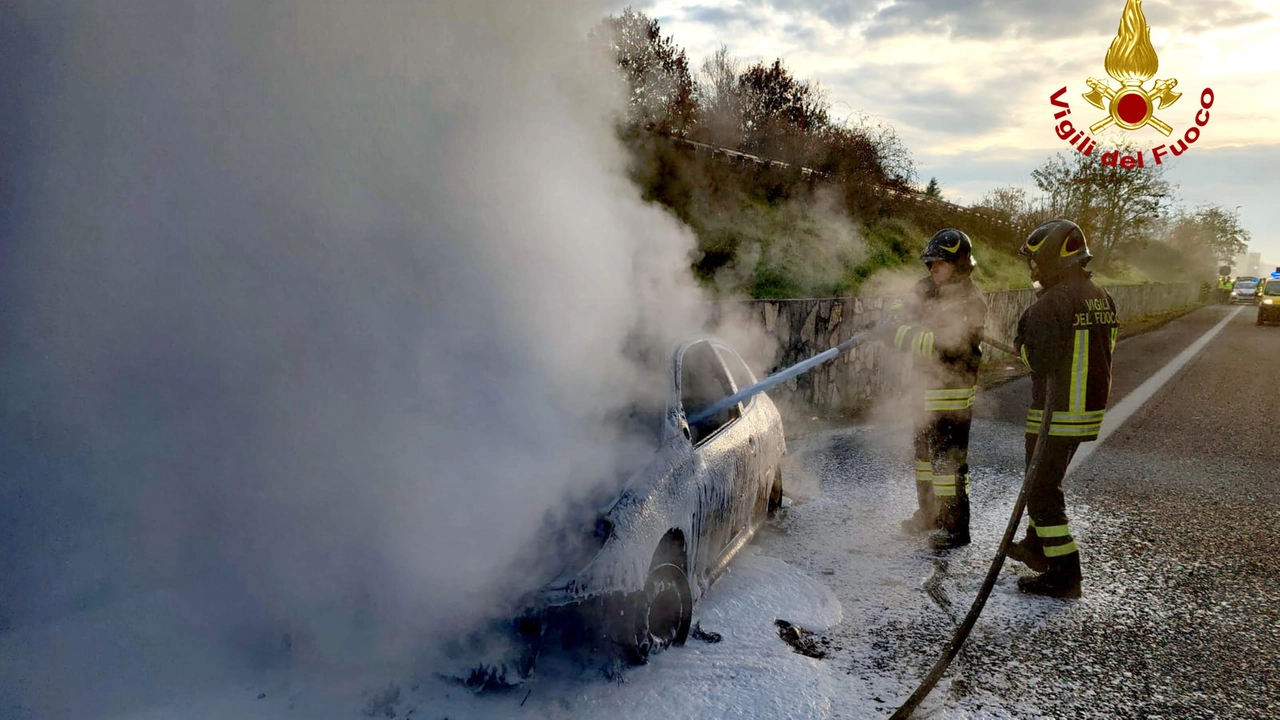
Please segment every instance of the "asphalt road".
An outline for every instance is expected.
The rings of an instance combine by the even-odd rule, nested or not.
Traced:
[[[1033,632],[1028,646],[1047,649],[1044,660],[1034,662],[1044,674],[1058,668],[1065,680],[1110,687],[1117,709],[1132,717],[1280,717],[1280,482],[1280,434],[1271,414],[1280,404],[1280,328],[1255,326],[1255,309],[1241,309],[1219,334],[1121,426],[1068,478],[1069,500],[1092,507],[1092,513],[1130,518],[1121,533],[1093,533],[1081,542],[1089,592],[1101,594],[1124,588],[1124,622],[1081,624],[1072,637]],[[1123,342],[1116,355],[1113,406],[1233,309],[1209,307],[1163,329]],[[1008,413],[1028,393],[1026,379],[992,391],[983,413]],[[1115,671],[1126,681],[1115,684]]]
[[[1205,307],[1150,333],[1120,341],[1115,359],[1112,409],[1228,315],[1235,314],[1210,343],[1098,445],[1066,481],[1068,509],[1085,568],[1084,598],[1072,602],[1023,596],[1014,589],[1014,578],[1030,571],[1006,560],[999,583],[968,643],[916,717],[1280,718],[1280,442],[1275,410],[1280,404],[1280,327],[1256,327],[1254,308]],[[1023,422],[1030,382],[1024,378],[979,393],[970,456],[973,467],[974,544],[936,558],[893,531],[914,505],[904,427],[890,424],[828,433],[799,444],[796,476],[818,484],[762,542],[766,549],[825,577],[846,607],[845,621],[834,630],[834,663],[875,692],[851,693],[840,716],[877,717],[890,714],[929,670],[975,595],[997,546],[1021,480]],[[897,683],[886,692],[884,678]]]

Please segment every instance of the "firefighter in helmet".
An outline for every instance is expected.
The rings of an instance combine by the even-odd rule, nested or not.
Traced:
[[[906,300],[893,303],[896,318],[887,324],[883,341],[910,353],[903,369],[910,390],[919,395],[914,438],[917,511],[901,525],[911,534],[934,532],[928,542],[936,551],[969,545],[969,472],[967,454],[987,304],[970,277],[976,265],[969,236],[949,227],[933,235],[921,257],[930,274],[916,283]]]
[[[1039,287],[1036,301],[1020,316],[1014,345],[1032,374],[1032,394],[1025,436],[1026,463],[1029,467],[1043,418],[1048,385],[1053,383],[1053,413],[1043,456],[1031,479],[1027,495],[1028,525],[1025,539],[1011,545],[1007,556],[1039,572],[1036,576],[1020,578],[1017,586],[1024,592],[1062,598],[1080,597],[1082,576],[1078,546],[1070,533],[1062,484],[1066,471],[1079,445],[1098,438],[1109,396],[1113,353],[1119,330],[1116,307],[1108,292],[1094,283],[1085,267],[1092,257],[1082,229],[1072,221],[1058,219],[1044,223],[1031,232],[1018,253],[1028,260],[1032,277]]]

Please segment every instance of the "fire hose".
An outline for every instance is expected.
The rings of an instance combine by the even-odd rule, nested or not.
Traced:
[[[688,422],[692,424],[702,421],[744,400],[774,387],[848,351],[859,345],[873,334],[869,331],[857,335],[817,355],[771,375],[751,386],[719,400],[688,418]],[[985,335],[982,340],[989,345],[1016,357],[1018,353],[1012,348]]]
[[[690,424],[694,424],[710,417],[754,395],[772,388],[852,349],[866,340],[872,333],[866,332],[855,336],[815,356],[776,373],[751,386],[719,400],[687,419]]]
[[[1038,469],[1047,444],[1048,432],[1053,418],[1054,394],[1054,383],[1051,377],[1046,384],[1046,394],[1044,412],[1035,447],[1003,537],[983,583],[968,613],[948,643],[943,654],[917,688],[902,706],[891,716],[890,720],[906,720],[941,678],[967,638],[982,611],[1002,567],[1008,548],[1019,525],[1032,479]]]
[[[943,654],[905,703],[891,716],[890,720],[906,720],[942,677],[966,640],[980,615],[1000,573],[1009,547],[1020,523],[1031,482],[1039,467],[1044,453],[1053,416],[1053,407],[1055,402],[1054,385],[1052,378],[1047,382],[1043,416],[1034,449],[1002,539],[982,585],[968,613],[947,644]],[[696,423],[754,395],[772,388],[863,343],[873,332],[867,332],[855,336],[820,354],[776,373],[745,389],[714,403],[691,417],[688,422]],[[1013,356],[1019,356],[1015,349],[984,336],[984,342]]]

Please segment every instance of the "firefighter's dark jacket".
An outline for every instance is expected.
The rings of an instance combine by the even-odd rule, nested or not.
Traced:
[[[1048,377],[1055,376],[1056,398],[1049,435],[1086,441],[1097,440],[1109,398],[1111,383],[1111,362],[1119,328],[1115,304],[1109,293],[1091,281],[1089,272],[1077,269],[1067,273],[1059,282],[1041,290],[1035,303],[1024,312],[1018,322],[1015,344],[1023,361],[1032,372],[1032,401],[1027,420],[1027,434],[1038,434],[1043,414]]]
[[[925,277],[915,285],[904,303],[894,340],[896,348],[908,349],[917,356],[912,372],[916,387],[925,391],[926,409],[934,411],[963,411],[972,407],[982,353],[981,344],[988,308],[985,299],[969,277],[963,277],[955,282],[940,286],[930,277]]]

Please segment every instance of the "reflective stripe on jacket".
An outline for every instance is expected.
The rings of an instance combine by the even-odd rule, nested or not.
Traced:
[[[895,347],[910,351],[909,366],[904,366],[907,381],[922,393],[926,411],[934,412],[961,412],[971,409],[976,395],[977,374],[981,359],[981,343],[988,308],[985,299],[969,278],[963,278],[956,283],[940,287],[928,276],[915,285],[906,302],[902,319],[894,338]]]
[[[1026,432],[1038,434],[1042,422],[1048,376],[1052,373],[1057,376],[1054,415],[1049,435],[1088,441],[1097,439],[1110,394],[1112,356],[1119,330],[1115,304],[1109,293],[1091,281],[1087,273],[1077,273],[1042,291],[1037,300],[1020,318],[1015,343],[1023,360],[1032,371],[1032,402],[1028,414]]]
[[[987,302],[971,279],[965,278],[941,287],[926,276],[914,285],[904,307],[904,314],[893,340],[893,346],[911,352],[904,365],[904,380],[924,395],[924,409],[930,413],[960,413],[972,409],[978,382],[978,367],[982,362],[982,334],[987,322]]]

